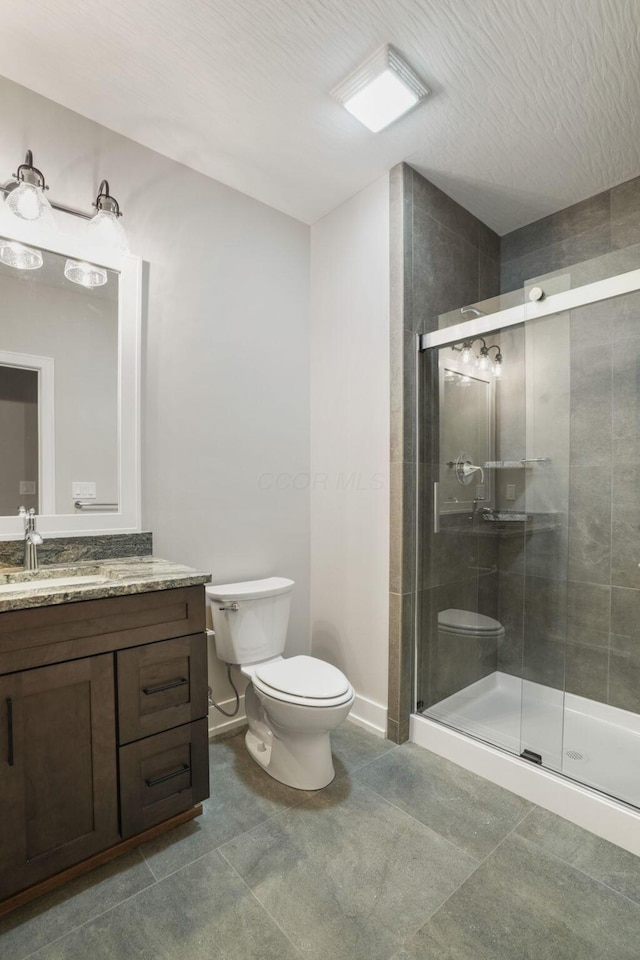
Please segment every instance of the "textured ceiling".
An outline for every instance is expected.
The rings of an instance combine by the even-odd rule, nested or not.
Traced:
[[[640,173],[640,0],[139,0],[112,0],[99,6],[92,0],[30,0],[29,5],[3,3],[0,37],[0,73],[112,129],[307,222],[313,222],[403,158],[501,234]],[[329,98],[328,92],[377,47],[391,41],[419,71],[434,93],[417,110],[383,132],[373,135]]]

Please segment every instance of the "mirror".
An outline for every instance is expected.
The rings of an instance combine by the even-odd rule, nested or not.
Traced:
[[[6,219],[0,225],[0,245],[27,241],[31,250],[40,253],[41,267],[23,270],[0,261],[0,538],[22,536],[22,525],[17,516],[19,506],[34,507],[39,516],[39,529],[63,535],[80,532],[132,532],[140,529],[139,488],[139,417],[140,261],[136,257],[92,249],[72,236],[37,236],[38,224],[16,224],[8,233]],[[99,285],[89,286],[70,280],[69,260],[97,265]]]
[[[495,459],[495,384],[490,374],[460,362],[448,346],[439,352],[440,418],[440,513],[468,512],[472,507],[474,500],[481,501],[487,506],[493,506],[493,471],[487,468],[487,464]]]
[[[105,269],[106,283],[90,288],[68,280],[64,272],[67,257],[44,250],[42,267],[34,270],[17,269],[0,262],[0,492],[0,516],[15,516],[20,506],[34,507],[38,514],[74,514],[76,501],[106,504],[105,509],[118,509],[118,273]]]

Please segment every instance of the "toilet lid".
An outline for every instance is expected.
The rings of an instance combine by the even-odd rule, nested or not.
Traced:
[[[311,699],[330,699],[339,697],[347,693],[350,689],[348,681],[342,672],[330,664],[312,657],[303,655],[271,662],[258,667],[255,672],[256,677],[271,688],[285,694]]]
[[[446,629],[483,634],[500,632],[503,628],[501,623],[490,617],[471,611],[456,609],[448,609],[438,613],[438,625]]]

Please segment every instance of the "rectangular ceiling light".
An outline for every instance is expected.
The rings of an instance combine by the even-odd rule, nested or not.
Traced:
[[[415,72],[391,45],[386,45],[375,53],[332,91],[332,96],[372,132],[378,132],[403,115],[426,97],[430,92]]]

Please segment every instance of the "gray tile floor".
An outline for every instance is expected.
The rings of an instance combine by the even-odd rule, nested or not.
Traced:
[[[397,747],[347,723],[334,734],[337,779],[316,795],[293,791],[268,778],[246,754],[241,735],[211,745],[211,797],[201,818],[0,920],[0,957],[15,960],[34,957],[44,960],[301,960],[586,960],[637,960],[640,956],[640,860],[557,817],[410,743]]]

